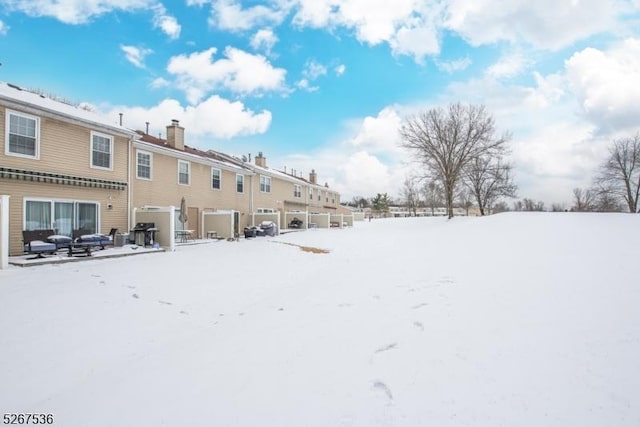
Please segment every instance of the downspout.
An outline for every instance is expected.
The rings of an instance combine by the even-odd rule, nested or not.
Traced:
[[[132,228],[131,219],[131,215],[132,187],[132,170],[131,172],[132,144],[133,138],[129,138],[128,145],[129,149],[128,150],[128,184],[127,207],[127,232]]]

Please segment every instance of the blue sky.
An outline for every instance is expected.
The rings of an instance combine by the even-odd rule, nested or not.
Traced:
[[[346,199],[383,192],[398,196],[403,181],[416,167],[400,147],[397,130],[403,121],[422,110],[458,101],[484,104],[496,119],[499,130],[512,132],[511,155],[520,196],[570,205],[573,187],[588,186],[612,139],[636,134],[640,127],[640,0],[509,0],[340,0],[192,0],[161,3],[153,0],[0,0],[0,79],[86,104],[116,120],[124,112],[124,125],[142,130],[148,120],[152,135],[161,134],[173,118],[186,127],[187,144],[204,149],[211,148],[237,155],[264,152],[270,167],[294,169],[306,175],[312,168]]]

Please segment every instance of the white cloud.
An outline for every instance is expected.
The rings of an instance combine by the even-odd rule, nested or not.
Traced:
[[[267,55],[271,55],[271,52],[273,48],[278,41],[278,38],[271,29],[260,29],[253,35],[250,41],[251,47],[255,50],[260,50],[264,51]]]
[[[378,113],[375,117],[369,116],[362,119],[358,126],[358,132],[353,138],[348,141],[350,145],[357,147],[361,150],[365,149],[369,152],[377,153],[396,160],[402,158],[404,153],[400,146],[401,138],[399,132],[403,120],[400,116],[398,111],[393,107],[386,107]]]
[[[521,51],[514,51],[506,53],[494,64],[487,69],[486,74],[493,78],[511,78],[516,76],[523,72],[531,63],[531,61],[527,59]]]
[[[428,20],[424,18],[415,18],[408,20],[409,23],[398,28],[394,35],[389,41],[393,54],[398,55],[407,55],[412,56],[417,63],[423,64],[425,56],[434,56],[440,54],[440,42],[438,29]],[[410,21],[417,21],[412,23]]]
[[[113,108],[106,114],[115,117],[119,113],[123,113],[125,126],[135,129],[143,130],[145,122],[151,123],[150,134],[164,133],[165,126],[169,124],[167,118],[178,119],[185,128],[187,144],[201,148],[205,148],[199,137],[206,136],[217,138],[228,139],[240,136],[262,134],[268,130],[272,117],[271,113],[266,110],[257,113],[249,109],[240,101],[232,102],[215,95],[196,105],[182,106],[177,100],[167,99],[150,108],[121,106]],[[189,139],[190,134],[200,141],[196,143]]]
[[[181,26],[178,22],[176,18],[172,16],[167,14],[166,8],[161,4],[156,4],[153,8],[154,13],[154,17],[153,22],[155,27],[160,29],[168,36],[172,39],[175,39],[179,38],[181,31]]]
[[[439,39],[437,22],[441,19],[442,7],[438,1],[398,0],[391,2],[383,0],[295,0],[297,8],[293,18],[294,24],[300,27],[328,28],[343,27],[353,30],[357,39],[362,42],[374,45],[385,42],[389,44],[394,54],[412,55],[417,62],[422,62],[425,56],[439,53]]]
[[[344,64],[340,64],[334,68],[334,70],[337,76],[342,76],[345,72],[346,70],[346,66]]]
[[[295,164],[298,170],[310,171],[313,167],[318,173],[319,182],[329,182],[332,188],[340,192],[344,201],[358,195],[367,197],[386,192],[392,197],[399,192],[405,176],[409,173],[410,165],[406,164],[406,156],[399,144],[398,128],[402,121],[399,110],[390,106],[380,111],[377,115],[351,120],[345,124],[346,133],[336,141],[329,143],[310,153],[289,155],[280,162],[284,164]]]
[[[259,5],[247,8],[243,8],[241,3],[236,0],[214,0],[212,4],[212,14],[209,20],[209,24],[222,30],[237,31],[247,31],[261,25],[277,25],[281,23],[287,14],[286,10]]]
[[[447,11],[448,16],[445,26],[461,35],[474,45],[488,44],[501,41],[524,42],[537,48],[557,50],[597,33],[607,32],[623,23],[616,24],[616,17],[623,12],[626,0],[603,1],[597,0],[564,1],[548,0],[531,1],[527,0],[514,0],[507,2],[499,0],[452,0]]]
[[[3,21],[0,20],[0,36],[5,35],[6,35],[10,27],[6,25]]]
[[[170,86],[170,82],[162,77],[158,77],[151,82],[150,85],[151,88],[156,89]]]
[[[312,86],[310,82],[317,80],[319,77],[327,75],[327,67],[321,64],[314,60],[308,60],[305,64],[302,74],[303,78],[296,82],[296,86],[300,89],[305,90],[309,92],[314,92],[320,89],[318,86]]]
[[[339,169],[342,176],[341,184],[348,188],[353,192],[352,196],[359,195],[372,196],[378,193],[388,193],[393,194],[393,182],[389,168],[376,157],[365,151],[359,151],[349,156]]]
[[[304,90],[308,92],[315,92],[319,90],[319,86],[312,86],[309,81],[308,79],[304,78],[295,83],[296,87],[297,87],[302,90]]]
[[[603,131],[609,131],[621,128],[638,128],[638,117],[640,117],[640,84],[640,39],[628,39],[605,51],[589,48],[576,53],[566,61],[566,72],[569,85],[585,115]]]
[[[435,62],[438,69],[447,73],[452,73],[464,70],[469,67],[473,63],[469,57],[461,58],[449,61],[444,61],[436,60]]]
[[[225,89],[243,95],[258,95],[268,92],[286,92],[285,80],[286,70],[273,67],[264,56],[251,54],[236,48],[228,47],[223,51],[225,57],[214,61],[213,56],[217,53],[217,49],[212,47],[206,50],[188,55],[179,55],[171,58],[167,68],[168,72],[177,76],[179,87],[186,92],[189,102],[196,103],[209,92],[216,89]]]
[[[310,80],[315,80],[318,78],[327,74],[327,67],[314,60],[308,60],[305,65],[303,72],[303,75]]]
[[[38,17],[43,16],[52,17],[64,23],[71,24],[82,24],[88,22],[94,17],[114,11],[128,11],[145,9],[158,3],[153,0],[93,0],[89,1],[69,0],[14,0],[3,2],[9,10],[18,10],[30,16]]]
[[[145,66],[144,61],[146,56],[154,52],[150,49],[142,48],[134,46],[128,45],[121,45],[120,48],[125,54],[126,59],[135,66],[139,68],[144,68]]]

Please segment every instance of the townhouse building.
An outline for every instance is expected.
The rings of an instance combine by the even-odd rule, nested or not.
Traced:
[[[22,253],[22,230],[51,229],[57,234],[71,235],[72,230],[82,228],[91,232],[108,233],[111,228],[128,229],[129,202],[128,161],[130,146],[134,133],[87,110],[60,102],[6,83],[0,83],[0,194],[9,195],[9,253],[13,255]]]
[[[9,195],[9,253],[16,256],[23,252],[22,230],[50,229],[55,234],[71,236],[73,231],[81,228],[90,232],[108,233],[112,227],[126,233],[135,225],[137,210],[174,207],[177,211],[183,197],[186,203],[187,223],[181,223],[176,212],[173,230],[192,229],[196,238],[205,236],[203,213],[228,212],[232,215],[236,233],[254,222],[253,213],[281,212],[279,228],[286,228],[285,212],[333,213],[340,210],[340,194],[317,182],[317,175],[313,170],[307,178],[268,167],[262,152],[254,159],[241,159],[213,150],[205,151],[186,145],[185,130],[176,119],[166,127],[166,139],[157,138],[145,132],[125,128],[117,119],[112,122],[90,111],[0,82],[0,195]]]
[[[177,120],[173,120],[166,128],[166,139],[157,138],[138,130],[138,138],[133,141],[131,186],[132,190],[132,208],[163,206],[175,206],[177,210],[184,196],[187,207],[187,223],[181,223],[175,214],[175,230],[190,229],[198,238],[203,236],[200,219],[202,212],[226,210],[238,212],[238,227],[243,227],[249,224],[252,210],[252,171],[243,165],[241,160],[213,151],[204,151],[185,145],[185,130]]]
[[[269,168],[265,157],[261,151],[255,158],[255,163],[252,167],[254,184],[259,190],[255,196],[256,212],[267,211],[278,211],[283,212],[306,211],[316,213],[335,213],[340,206],[340,197],[338,193],[329,189],[328,185],[321,186],[317,184],[317,173],[312,169],[308,180],[292,172],[287,172]]]

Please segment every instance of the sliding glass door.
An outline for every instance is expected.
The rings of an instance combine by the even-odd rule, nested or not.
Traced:
[[[97,203],[88,202],[45,200],[25,200],[24,220],[25,230],[52,229],[56,234],[72,236],[72,230],[81,228],[91,233],[98,232],[99,221],[98,216],[99,209]]]

